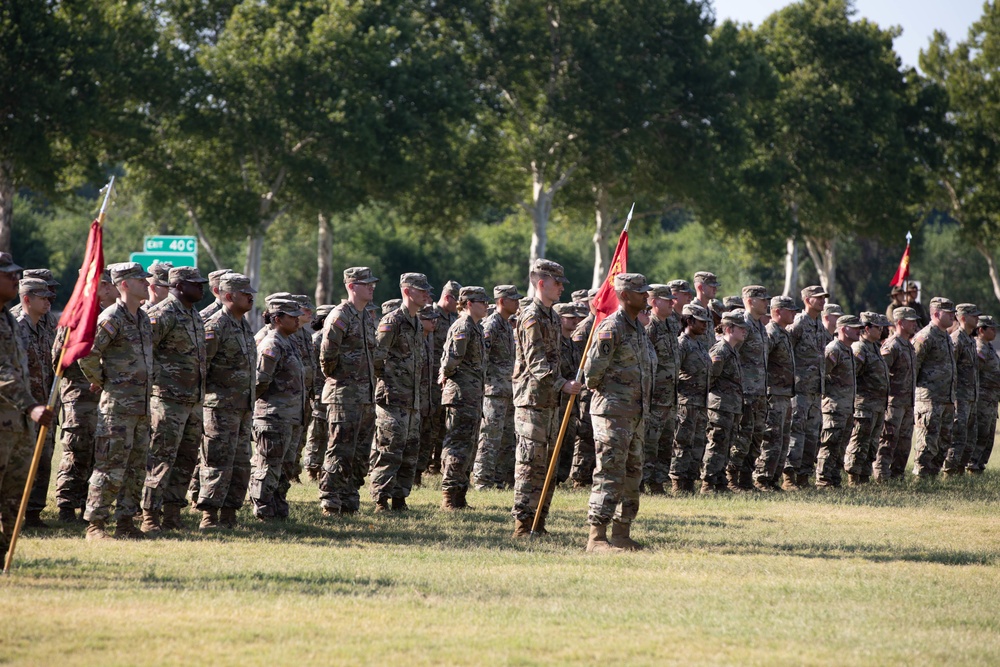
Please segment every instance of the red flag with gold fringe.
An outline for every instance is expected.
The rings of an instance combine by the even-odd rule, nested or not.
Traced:
[[[620,235],[606,279],[599,289],[593,300],[595,315],[594,328],[606,317],[614,313],[618,308],[618,301],[614,286],[614,280],[617,274],[627,272],[628,238],[628,229],[627,224]]]
[[[62,360],[62,368],[67,368],[90,352],[95,338],[97,317],[99,312],[100,304],[98,292],[102,273],[104,269],[103,242],[103,228],[98,219],[94,220],[91,226],[87,244],[85,257],[72,295],[59,320],[59,326],[68,328],[69,332]]]

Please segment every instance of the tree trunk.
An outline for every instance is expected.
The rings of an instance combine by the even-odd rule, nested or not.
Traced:
[[[189,207],[187,211],[190,220],[191,220],[197,236],[202,247],[206,250],[214,265],[216,270],[222,269],[222,263],[204,232],[196,215],[193,209]],[[160,232],[166,233],[165,229]]]
[[[331,303],[334,281],[332,258],[332,233],[329,220],[323,213],[318,213],[317,269],[317,276],[315,294],[315,301],[316,305]]]
[[[0,252],[10,253],[12,243],[13,203],[15,192],[12,167],[9,163],[3,162],[0,166]]]
[[[785,270],[785,277],[784,286],[782,294],[786,296],[798,297],[798,244],[795,237],[791,236],[786,241]]]
[[[600,286],[607,275],[611,259],[607,239],[611,218],[608,208],[607,194],[604,188],[599,185],[594,187],[595,197],[595,232],[592,238],[595,252],[594,271],[592,281],[592,287],[596,289]]]
[[[820,239],[813,237],[806,237],[805,240],[807,249],[820,277],[820,281],[825,290],[829,293],[828,302],[835,302],[836,268],[835,239]]]
[[[252,287],[259,290],[261,278],[260,274],[263,244],[265,233],[257,229],[248,238],[248,248],[246,261],[243,273],[249,278]],[[247,315],[248,321],[254,329],[259,328],[262,323],[260,315],[263,302],[263,295],[255,302],[255,306]]]
[[[547,243],[547,229],[551,213],[554,195],[565,186],[576,167],[574,166],[565,171],[550,187],[545,188],[545,174],[533,160],[531,164],[532,180],[532,201],[530,206],[522,202],[522,206],[532,217],[532,236],[529,255],[529,272],[536,259],[545,258]],[[528,296],[533,296],[533,289],[529,279]]]
[[[980,253],[986,260],[988,265],[989,273],[995,297],[1000,301],[1000,276],[992,253],[982,244],[977,244],[976,247]]]

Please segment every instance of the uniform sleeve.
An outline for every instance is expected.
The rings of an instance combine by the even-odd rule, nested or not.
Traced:
[[[709,369],[708,384],[709,388],[714,385],[715,381],[722,375],[725,366],[726,356],[724,352],[721,348],[717,349],[714,348],[709,352],[711,365]],[[725,346],[727,343],[723,343]]]
[[[319,357],[321,370],[328,377],[333,377],[339,364],[340,350],[345,332],[349,325],[343,311],[338,308],[333,311],[324,323],[321,340]]]
[[[888,369],[892,369],[898,356],[897,350],[897,346],[893,343],[892,339],[888,339],[885,344],[882,345],[880,353]]]
[[[867,362],[867,355],[864,343],[860,341],[852,346],[852,351],[855,361],[855,375],[858,377],[862,376]]]
[[[554,365],[550,363],[546,355],[541,325],[537,322],[536,315],[529,316],[518,322],[517,334],[521,345],[527,370],[540,384],[551,383],[555,390],[560,391],[567,380],[562,377],[558,362]]]
[[[466,354],[469,340],[469,336],[468,325],[458,327],[454,326],[449,329],[448,335],[442,352],[441,363],[442,372],[445,377],[449,377],[454,374],[460,365]]]
[[[210,365],[218,351],[219,345],[219,341],[221,330],[221,320],[217,319],[210,319],[204,323],[205,341],[206,367]]]
[[[920,371],[923,364],[928,356],[929,348],[927,337],[923,336],[917,336],[913,339],[914,355],[914,376],[915,378],[919,377]]]
[[[265,337],[258,349],[257,370],[256,378],[257,382],[256,387],[256,392],[258,396],[264,393],[272,381],[274,377],[275,370],[282,356],[282,352],[273,339]]]
[[[27,389],[28,379],[23,376],[24,370],[17,362],[18,354],[17,346],[18,332],[12,328],[9,336],[3,336],[0,340],[0,400],[12,405],[20,411],[25,412],[36,402]],[[5,317],[4,313],[0,313],[0,317]]]
[[[620,343],[620,337],[612,321],[606,319],[594,334],[595,338],[588,352],[587,360],[584,369],[587,387],[593,389],[598,387],[607,371],[616,349]]]
[[[98,322],[94,343],[90,353],[85,357],[79,360],[78,364],[85,378],[91,383],[99,387],[103,386],[102,368],[101,364],[104,352],[118,334],[118,323],[110,317],[102,317]]]
[[[158,346],[161,340],[171,332],[175,324],[175,318],[173,313],[168,309],[158,310],[153,313],[147,312],[151,328],[152,336],[152,345],[154,349]]]
[[[376,344],[380,352],[374,359],[376,374],[380,376],[384,366],[388,351],[393,345],[398,334],[398,324],[390,313],[379,324],[376,334]]]

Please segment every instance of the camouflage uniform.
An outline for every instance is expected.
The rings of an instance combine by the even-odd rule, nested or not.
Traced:
[[[482,412],[486,353],[483,330],[469,315],[463,314],[449,329],[441,359],[442,374],[446,379],[443,389],[442,402],[446,409],[446,432],[441,453],[442,475],[442,491],[467,491],[469,484],[469,472],[472,466]],[[470,288],[462,287],[463,293]],[[485,291],[481,295],[485,302]]]
[[[503,474],[502,461],[513,460],[514,442],[514,412],[512,379],[515,355],[514,335],[512,324],[497,311],[483,319],[482,326],[487,357],[482,416],[478,449],[473,473],[477,489],[502,488],[507,480]]]
[[[941,466],[941,470],[948,474],[962,474],[971,452],[965,451],[975,447],[977,424],[977,408],[979,381],[978,373],[979,361],[976,340],[964,331],[961,324],[951,335],[955,356],[956,387],[955,392],[955,418],[952,434],[951,447],[946,450],[939,450],[935,466]],[[968,305],[960,303],[959,308]],[[979,315],[977,308],[973,314]]]
[[[823,429],[817,458],[816,477],[816,487],[838,487],[841,483],[845,450],[853,428],[854,405],[856,393],[856,380],[855,359],[852,350],[838,338],[827,345],[825,352],[825,386],[822,403]]]
[[[43,404],[47,403],[54,376],[52,359],[53,331],[46,325],[44,316],[35,325],[23,310],[17,318],[19,332],[28,360],[28,370],[31,387],[31,393],[36,403]],[[40,513],[45,507],[51,473],[51,464],[54,451],[54,433],[55,427],[48,429],[39,463],[27,506],[27,513]],[[38,281],[42,289],[46,289],[43,281]]]
[[[756,461],[760,455],[768,411],[767,385],[768,335],[763,324],[746,312],[746,320],[748,325],[746,338],[738,350],[743,385],[744,405],[738,429],[733,440],[726,472],[730,484],[745,488],[751,487],[752,473]],[[743,290],[746,295],[767,294],[763,287],[756,291]],[[764,296],[753,298],[770,298]]]
[[[569,479],[571,473],[574,450],[573,444],[576,440],[579,420],[576,416],[578,406],[574,399],[574,407],[567,425],[560,451],[555,480],[555,484],[560,484]],[[560,374],[567,378],[575,378],[580,368],[582,349],[575,344],[571,337],[562,336],[560,342]],[[561,394],[558,415],[560,427],[569,405],[569,394]],[[571,304],[559,303],[554,306],[559,314],[558,308],[565,306],[574,311]]]
[[[710,350],[709,354],[711,361],[707,407],[707,442],[703,458],[702,483],[718,489],[725,486],[725,472],[731,447],[735,438],[743,408],[743,396],[742,373],[738,353],[726,340],[719,339]]]
[[[94,467],[90,480],[85,515],[87,522],[105,521],[111,516],[111,504],[117,500],[116,518],[135,516],[142,493],[146,459],[150,436],[149,419],[153,372],[153,336],[149,318],[140,308],[133,316],[120,299],[100,314],[93,347],[89,355],[77,363],[88,381],[101,387],[99,418],[96,431]]]
[[[700,470],[706,443],[708,380],[712,361],[708,351],[701,342],[701,337],[688,336],[686,332],[681,334],[678,347],[677,399],[677,425],[671,462],[670,475],[672,482],[682,482],[685,489],[692,490],[694,481],[700,477]]]
[[[653,314],[647,329],[648,338],[654,349],[655,376],[651,396],[650,414],[646,424],[643,476],[643,484],[662,484],[670,480],[670,470],[677,418],[676,393],[678,358],[678,339],[670,330],[667,320],[661,320]]]
[[[914,372],[915,362],[914,349],[911,342],[897,335],[892,335],[882,343],[880,351],[889,373],[889,397],[873,469],[874,479],[883,480],[903,475],[910,452],[914,423]]]
[[[856,373],[856,395],[854,403],[854,426],[846,452],[844,467],[849,474],[861,476],[861,481],[866,481],[873,473],[879,439],[884,427],[884,419],[888,404],[889,389],[890,381],[888,368],[882,356],[879,344],[862,339],[852,344]]]
[[[430,443],[431,451],[428,470],[435,474],[441,473],[441,450],[445,429],[445,411],[442,402],[442,388],[436,381],[440,371],[440,352],[443,348],[449,328],[458,318],[458,314],[449,312],[445,310],[436,303],[431,306],[439,317],[434,334],[433,348],[435,353],[431,360],[431,377],[436,380],[431,383],[430,414],[426,424],[421,426],[421,441]]]
[[[969,456],[966,465],[969,471],[980,472],[984,469],[990,457],[994,442],[1000,393],[1000,359],[992,342],[987,342],[977,337],[976,341],[979,366],[980,393],[977,405],[977,437],[974,450]],[[993,325],[993,320],[980,317],[980,326]]]
[[[439,399],[441,386],[437,384],[437,377],[433,375],[433,368],[439,367],[440,357],[436,350],[434,332],[423,334],[425,353],[425,359],[421,369],[420,445],[417,460],[414,485],[419,486],[421,482],[422,474],[427,471],[432,457],[435,453],[435,444],[431,439],[431,428],[430,417],[435,408],[432,402],[435,385]],[[418,318],[422,321],[435,320],[435,331],[440,315],[430,306],[426,306],[418,312]]]
[[[88,481],[93,467],[95,435],[98,415],[98,394],[90,391],[90,383],[83,375],[76,363],[65,369],[59,384],[59,394],[61,405],[60,417],[62,456],[57,474],[55,496],[57,506],[61,509],[81,509],[85,507],[87,496]],[[67,329],[59,330],[53,345],[53,356],[61,352]]]
[[[322,401],[322,392],[325,385],[325,376],[322,371],[320,356],[320,349],[322,342],[322,331],[314,331],[311,335],[313,358],[313,364],[315,368],[315,381],[311,400],[312,410],[306,434],[306,445],[303,457],[302,467],[309,472],[312,477],[318,478],[321,473],[323,463],[328,446],[329,434],[329,424],[327,416],[327,407]]]
[[[570,473],[570,478],[577,487],[589,487],[592,483],[592,477],[596,461],[596,455],[593,428],[590,411],[591,392],[584,386],[577,398],[579,409],[577,413],[576,436],[573,445],[573,458]],[[579,323],[573,333],[572,340],[580,351],[585,346],[594,324],[595,319],[592,313]]]
[[[303,326],[288,338],[295,347],[303,366],[304,386],[306,409],[302,423],[293,427],[292,440],[292,447],[286,451],[286,456],[284,464],[288,469],[288,476],[290,480],[299,480],[302,470],[302,453],[305,447],[307,428],[312,417],[312,399],[315,393],[317,378],[317,372],[311,334]]]
[[[754,481],[765,486],[775,484],[784,463],[783,459],[789,447],[793,408],[792,402],[796,392],[795,377],[796,373],[795,358],[790,337],[786,331],[772,320],[765,328],[767,351],[767,393],[768,409],[766,418],[760,455],[757,459],[753,475]]]
[[[932,323],[924,327],[914,336],[913,343],[915,354],[915,415],[914,474],[921,476],[935,476],[939,470],[934,463],[939,451],[947,452],[951,447],[952,431],[955,413],[956,377],[954,346],[948,334]]]
[[[646,432],[645,419],[650,415],[650,404],[656,358],[639,321],[631,321],[624,310],[620,309],[599,324],[584,367],[587,385],[593,392],[590,405],[596,448],[596,463],[589,503],[588,522],[592,525],[606,525],[613,520],[629,525],[635,517],[639,507],[639,487],[643,472],[643,442]]]
[[[793,400],[793,409],[788,450],[785,457],[784,470],[785,475],[796,475],[801,482],[811,477],[815,469],[816,456],[822,425],[821,403],[824,386],[824,343],[826,332],[820,317],[813,318],[804,312],[799,314],[787,331],[794,351],[796,393]]]

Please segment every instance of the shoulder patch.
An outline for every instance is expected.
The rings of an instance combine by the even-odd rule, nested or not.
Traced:
[[[484,340],[486,340],[490,339],[491,335],[491,334],[489,330],[485,330],[483,334],[484,336]]]
[[[722,361],[724,357],[720,354],[712,354],[714,355],[710,355],[711,361],[714,363],[718,363]]]
[[[379,325],[378,330],[380,332],[388,332],[392,330],[392,326],[391,323],[383,323]]]
[[[261,351],[261,355],[273,359],[277,359],[277,351],[272,347],[268,347]]]
[[[148,317],[150,324],[156,324],[158,320],[158,316],[154,315],[152,315]]]
[[[536,325],[537,324],[537,320],[533,317],[528,317],[530,318],[525,319],[523,323],[523,327],[525,328],[529,328]]]
[[[466,338],[466,333],[464,332],[456,332],[453,337],[456,340],[462,340]]]
[[[116,333],[116,328],[113,322],[109,320],[105,320],[102,324],[102,328],[110,334],[113,335]]]
[[[206,330],[205,335],[205,339],[208,340],[213,340],[215,336],[215,332],[211,330]]]
[[[601,340],[608,340],[613,339],[613,331],[611,330],[598,331],[598,338]]]
[[[585,338],[582,333],[574,333],[573,337],[572,335],[572,340],[575,342],[585,342]]]
[[[347,323],[342,319],[338,317],[333,322],[333,326],[334,326],[343,331],[346,331],[347,327]]]

